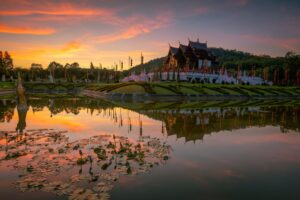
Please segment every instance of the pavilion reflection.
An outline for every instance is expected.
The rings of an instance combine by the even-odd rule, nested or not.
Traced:
[[[252,127],[279,126],[282,133],[286,133],[290,131],[300,132],[300,119],[299,117],[300,111],[299,107],[235,107],[233,108],[211,108],[191,110],[190,109],[172,110],[154,110],[140,111],[144,114],[152,118],[163,121],[168,135],[175,135],[179,138],[185,138],[186,141],[202,140],[206,134],[210,134],[214,132],[226,131],[230,131]]]

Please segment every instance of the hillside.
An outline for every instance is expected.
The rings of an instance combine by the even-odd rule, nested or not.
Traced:
[[[129,70],[127,70],[123,72],[124,76],[126,76],[133,71],[137,74],[138,74],[143,70],[144,70],[145,68],[146,72],[152,71],[157,69],[163,65],[163,61],[165,57],[160,57],[162,58],[158,58],[151,60],[148,62],[142,65],[137,65],[132,68]]]
[[[210,48],[211,52],[216,56],[220,66],[224,66],[230,69],[231,68],[235,68],[239,65],[243,67],[243,69],[247,69],[250,70],[254,65],[256,69],[257,68],[270,67],[271,69],[276,67],[280,67],[284,66],[285,62],[285,58],[283,57],[271,57],[267,55],[254,55],[246,52],[235,50],[231,50],[220,48]]]
[[[210,49],[217,58],[217,62],[219,63],[219,66],[224,66],[229,69],[236,69],[239,64],[242,68],[247,70],[251,70],[254,65],[257,71],[262,68],[267,67],[272,70],[272,69],[280,67],[284,67],[287,65],[287,61],[285,57],[271,57],[267,55],[254,55],[246,52],[235,50],[231,50],[220,48],[211,47]],[[142,66],[138,65],[129,70],[124,72],[125,77],[129,72],[134,71],[138,74],[142,70],[145,68],[146,72],[151,71],[160,67],[163,65],[163,61],[165,57],[161,57],[150,61],[146,63]],[[300,66],[300,60],[298,55],[295,55],[296,59],[294,65]]]

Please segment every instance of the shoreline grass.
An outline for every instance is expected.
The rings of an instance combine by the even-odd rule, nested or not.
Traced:
[[[169,95],[209,95],[219,95],[236,96],[234,95],[243,96],[294,96],[300,96],[300,91],[298,87],[290,86],[254,86],[242,85],[210,84],[174,83],[165,82],[161,83],[137,83],[133,82],[131,83],[125,83],[103,84],[91,84],[85,87],[85,89],[95,91],[106,93],[135,94],[133,93],[144,94]]]
[[[299,97],[300,95],[300,88],[295,86],[264,86],[256,85],[258,86],[242,85],[214,84],[188,83],[167,82],[155,83],[136,82],[122,83],[112,83],[90,84],[55,83],[42,83],[24,83],[25,88],[30,91],[31,90],[41,90],[45,91],[52,90],[58,90],[62,92],[67,92],[71,90],[82,89],[89,90],[102,93],[111,94],[144,94],[178,96],[200,95],[207,96],[240,96],[245,97],[262,96]],[[0,82],[0,91],[4,92],[15,88],[15,82]]]

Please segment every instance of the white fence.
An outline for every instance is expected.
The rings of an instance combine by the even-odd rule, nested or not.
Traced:
[[[200,83],[233,84],[239,84],[256,85],[260,85],[267,84],[271,86],[272,82],[268,82],[259,77],[245,76],[239,76],[236,78],[232,76],[229,76],[226,72],[223,74],[210,73],[188,72],[175,72],[165,72],[154,74],[153,72],[149,73],[144,73],[144,72],[139,75],[137,75],[133,74],[122,79],[121,82],[143,82],[166,81],[176,81],[191,82]]]

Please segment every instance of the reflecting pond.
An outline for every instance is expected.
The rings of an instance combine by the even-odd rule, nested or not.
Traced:
[[[135,102],[110,102],[97,99],[76,97],[54,98],[42,98],[32,97],[27,100],[28,109],[20,109],[14,99],[0,100],[0,189],[1,199],[149,199],[300,199],[300,172],[300,101],[276,101],[210,101],[188,102],[149,102],[145,103]]]

